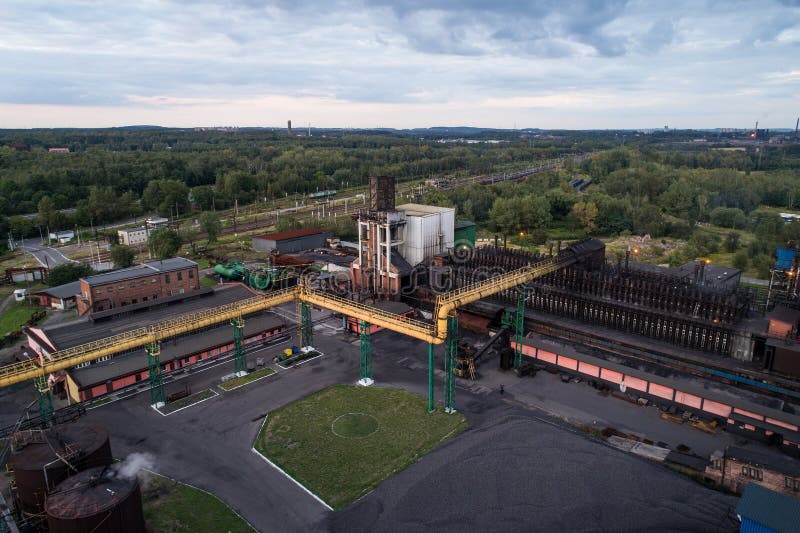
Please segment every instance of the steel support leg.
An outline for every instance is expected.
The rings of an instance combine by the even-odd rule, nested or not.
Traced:
[[[515,350],[514,367],[519,368],[522,362],[522,340],[524,336],[524,308],[526,296],[526,285],[524,284],[517,287],[517,304],[514,318],[515,336],[516,345]]]
[[[429,343],[428,348],[428,412],[433,412],[435,408],[435,401],[434,396],[435,392],[434,367],[434,345]]]
[[[234,350],[235,372],[237,376],[244,376],[247,372],[246,354],[243,341],[244,319],[240,317],[231,319],[231,323],[233,327],[234,339]]]
[[[164,392],[163,381],[160,364],[160,344],[157,342],[147,344],[145,348],[148,356],[149,378],[151,389],[151,406],[158,408],[165,406],[165,396]]]
[[[370,331],[370,323],[363,321],[359,322],[360,332],[360,378],[358,383],[363,386],[369,386],[374,383],[372,365],[372,347]]]
[[[446,413],[452,413],[456,412],[455,405],[455,376],[453,372],[457,355],[458,337],[458,320],[456,316],[452,316],[448,318],[448,330],[447,339],[445,345],[446,350],[445,357],[444,409]]]
[[[311,322],[310,310],[308,305],[305,301],[300,303],[301,337],[301,346],[313,346],[313,326]]]
[[[47,427],[52,419],[54,414],[54,410],[52,402],[52,392],[46,376],[34,378],[34,383],[37,394],[38,404],[43,428]]]

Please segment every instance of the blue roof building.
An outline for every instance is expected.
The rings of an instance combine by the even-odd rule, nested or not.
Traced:
[[[781,533],[800,532],[800,500],[775,492],[755,483],[750,482],[747,486],[736,508],[736,512],[741,521],[739,533]]]

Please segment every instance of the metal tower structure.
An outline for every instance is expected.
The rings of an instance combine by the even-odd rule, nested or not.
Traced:
[[[434,396],[435,394],[434,367],[435,363],[434,352],[434,344],[429,343],[428,346],[428,412],[433,412],[435,408]]]
[[[161,371],[160,360],[160,344],[157,340],[153,339],[151,343],[147,344],[145,347],[148,357],[149,378],[151,389],[151,405],[156,408],[164,407],[165,403],[165,396]]]
[[[299,313],[301,324],[300,328],[301,346],[313,346],[313,325],[311,321],[310,308],[306,302],[299,302]]]
[[[453,372],[457,355],[458,343],[458,317],[454,314],[448,317],[447,334],[447,339],[444,346],[446,350],[444,368],[445,373],[444,384],[444,410],[447,414],[456,412],[455,405],[455,376]]]
[[[370,324],[365,321],[360,321],[359,325],[360,331],[360,364],[359,385],[368,386],[374,383],[373,377],[372,360],[372,346],[370,330]]]
[[[247,373],[246,364],[246,354],[244,346],[244,319],[240,316],[231,319],[231,323],[233,327],[234,339],[234,350],[235,372],[237,376],[242,376]]]
[[[43,427],[45,428],[54,415],[54,410],[52,402],[52,392],[46,375],[35,378],[34,382],[37,395],[38,405]]]

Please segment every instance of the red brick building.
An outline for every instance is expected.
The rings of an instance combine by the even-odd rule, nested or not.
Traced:
[[[769,453],[763,450],[738,447],[728,447],[724,453],[716,452],[711,458],[711,464],[706,469],[705,473],[707,477],[735,492],[741,494],[750,482],[756,483],[776,492],[796,498],[800,497],[800,464],[796,459],[777,453]]]
[[[199,288],[199,271],[196,263],[184,258],[177,257],[158,261],[152,261],[128,268],[80,279],[80,294],[77,301],[79,315],[126,306],[175,295],[189,293]]]

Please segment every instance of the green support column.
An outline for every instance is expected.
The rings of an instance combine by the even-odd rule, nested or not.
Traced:
[[[151,405],[157,408],[165,406],[165,396],[164,392],[163,381],[160,364],[160,344],[157,340],[145,346],[148,357],[149,375],[149,379],[151,387]]]
[[[458,337],[458,320],[456,316],[452,316],[448,318],[448,330],[447,339],[445,345],[446,350],[445,357],[444,410],[447,414],[456,412],[455,405],[455,376],[453,372],[457,355]]]
[[[231,320],[234,336],[234,350],[235,372],[237,376],[244,376],[247,372],[246,354],[243,341],[244,319],[240,317],[238,317]]]
[[[372,347],[370,331],[370,324],[364,321],[359,322],[360,330],[360,378],[358,382],[360,385],[369,386],[374,383],[372,365]]]
[[[522,341],[524,337],[524,320],[525,316],[524,311],[527,285],[523,284],[517,287],[517,306],[514,318],[515,336],[516,345],[515,350],[514,367],[519,368],[522,362]]]
[[[46,428],[52,419],[54,414],[54,410],[52,402],[52,392],[46,376],[42,376],[34,379],[34,384],[36,389],[39,409],[43,428]]]
[[[435,408],[434,391],[435,391],[434,370],[434,345],[429,342],[428,351],[428,412],[433,412]]]
[[[308,304],[305,302],[300,302],[301,336],[301,346],[313,346],[313,326],[311,322],[310,311]]]

